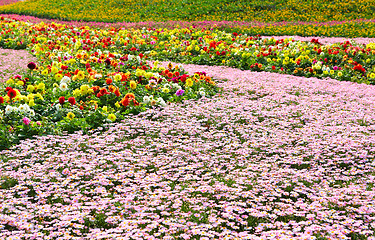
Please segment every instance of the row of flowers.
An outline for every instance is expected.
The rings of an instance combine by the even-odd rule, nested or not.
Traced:
[[[68,1],[36,0],[38,1],[21,1],[15,4],[0,7],[0,12],[5,13],[15,13],[25,15],[31,15],[41,17],[69,20],[115,22],[124,22],[165,21],[171,20],[202,21],[210,20],[217,21],[225,20],[228,21],[257,21],[261,22],[298,21],[314,21],[322,22],[335,20],[336,21],[351,20],[359,18],[370,19],[374,19],[373,8],[373,1],[369,0],[355,1],[347,1],[336,4],[322,0],[308,1],[296,1],[292,0],[284,1],[226,1],[219,0],[213,1],[199,1],[195,0],[181,3],[181,1],[144,1],[140,2],[136,1],[114,0],[78,1],[80,0]]]

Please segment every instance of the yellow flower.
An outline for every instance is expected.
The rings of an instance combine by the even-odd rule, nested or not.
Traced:
[[[115,105],[117,108],[120,108],[120,106],[119,102],[116,102]]]
[[[102,108],[104,112],[108,112],[108,107],[107,106],[103,106]]]
[[[109,120],[113,122],[116,121],[116,116],[113,114],[109,114],[108,117]]]
[[[24,82],[22,81],[17,81],[17,85],[22,86],[24,85]]]
[[[333,75],[334,74],[334,70],[330,70],[330,74]]]
[[[11,85],[9,84],[14,84],[14,83],[13,79],[9,79],[6,83],[6,84]]]
[[[57,71],[59,71],[57,67],[53,66],[51,69],[51,72],[55,74],[59,72]]]
[[[56,80],[59,81],[61,80],[63,76],[60,74],[56,74],[55,77]]]
[[[44,100],[43,96],[39,93],[35,94],[35,96],[39,98],[39,99],[43,101]]]
[[[119,74],[116,74],[114,77],[115,82],[116,81],[120,81],[122,78],[123,77]]]
[[[83,71],[79,71],[77,75],[77,77],[79,80],[83,80],[85,77],[85,75]]]
[[[165,93],[169,93],[170,91],[170,89],[168,88],[162,88],[162,92]]]
[[[31,107],[35,106],[35,103],[33,99],[30,99],[28,103],[29,106]]]
[[[46,69],[42,71],[41,74],[43,75],[47,75],[49,73],[48,70],[49,69]]]
[[[82,85],[80,88],[81,93],[84,95],[88,93],[89,87],[88,85]]]
[[[190,78],[189,77],[186,81],[186,85],[189,87],[193,86],[193,80]]]
[[[80,96],[82,92],[81,91],[80,89],[75,89],[73,92],[73,94],[75,97]]]
[[[70,112],[67,114],[67,118],[70,120],[74,119],[75,115],[74,113]]]
[[[130,88],[134,90],[135,88],[136,90],[137,84],[133,79],[132,81],[130,81],[129,85],[130,83]]]
[[[33,92],[35,88],[34,87],[33,85],[28,85],[26,90],[29,92]]]
[[[41,82],[37,85],[37,89],[40,90],[42,90],[42,92],[45,88],[45,84],[42,82]]]

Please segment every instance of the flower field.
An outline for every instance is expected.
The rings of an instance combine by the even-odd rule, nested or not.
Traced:
[[[372,1],[364,0],[339,3],[332,1],[170,1],[77,1],[26,1],[13,4],[8,0],[0,8],[0,21],[0,239],[272,239],[321,240],[348,239],[375,240],[375,39],[373,10]],[[12,13],[59,19],[41,19]],[[86,20],[94,22],[68,22],[64,20]]]

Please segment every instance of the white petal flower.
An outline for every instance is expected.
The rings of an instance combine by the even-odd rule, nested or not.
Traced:
[[[62,84],[61,82],[59,87],[61,91],[65,91],[68,90],[68,86],[67,83],[63,82]]]
[[[60,80],[60,84],[63,83],[69,84],[71,82],[71,78],[67,76],[65,76]]]

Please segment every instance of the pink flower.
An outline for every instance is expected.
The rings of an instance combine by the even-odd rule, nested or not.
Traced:
[[[31,121],[29,118],[25,117],[23,118],[23,122],[25,125],[29,125]]]

